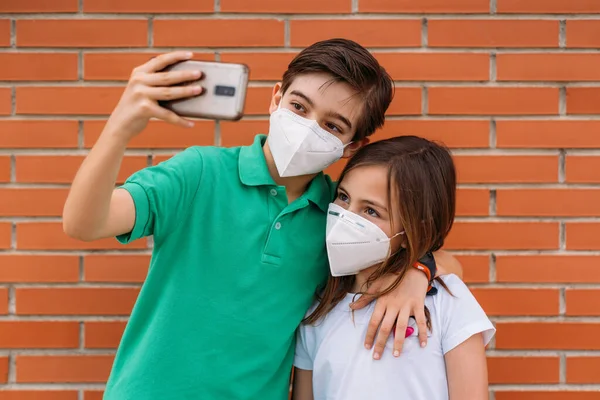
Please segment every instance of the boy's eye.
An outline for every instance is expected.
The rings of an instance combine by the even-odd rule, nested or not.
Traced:
[[[325,123],[325,126],[329,129],[336,132],[341,133],[341,130],[335,125],[331,123]]]
[[[338,195],[338,199],[342,201],[347,203],[349,200],[348,196],[344,193],[340,192]]]
[[[301,104],[294,102],[293,101],[292,106],[298,111],[304,112],[304,108]]]
[[[369,208],[366,209],[366,212],[369,216],[378,218],[379,216],[379,214],[373,209],[369,207]]]

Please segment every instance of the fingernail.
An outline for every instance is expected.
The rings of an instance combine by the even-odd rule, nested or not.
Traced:
[[[421,348],[425,348],[426,346],[426,342],[421,342]]]
[[[187,52],[185,55],[186,58],[189,58],[193,57],[193,53],[191,52]]]
[[[187,127],[191,128],[194,127],[194,122],[190,121],[187,122]]]
[[[367,344],[365,344],[365,348],[368,350],[372,349],[371,348],[371,345]]]
[[[192,75],[195,77],[199,77],[201,75],[201,71],[196,71],[198,70],[194,71],[193,70]]]
[[[397,350],[395,350],[393,354],[395,356],[393,357],[398,357],[400,354],[401,353]]]
[[[196,94],[200,94],[202,92],[203,88],[200,86],[194,86],[193,89],[193,93]]]
[[[373,357],[375,360],[379,360],[380,358],[380,354],[378,353],[374,353]]]

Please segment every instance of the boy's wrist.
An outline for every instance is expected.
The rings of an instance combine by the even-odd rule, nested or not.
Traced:
[[[437,269],[435,260],[431,252],[428,252],[416,262],[413,266],[416,269],[422,272],[426,278],[428,282],[428,292],[431,288],[431,285],[436,275]]]

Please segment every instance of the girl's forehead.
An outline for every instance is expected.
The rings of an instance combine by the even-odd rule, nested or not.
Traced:
[[[368,166],[359,166],[349,171],[340,183],[340,187],[349,192],[350,196],[358,196],[366,198],[373,198],[374,197],[387,199],[388,189],[387,167],[380,165],[370,165]]]

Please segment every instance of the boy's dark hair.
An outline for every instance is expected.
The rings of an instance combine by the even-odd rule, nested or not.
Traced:
[[[310,73],[326,73],[332,75],[333,81],[346,83],[356,90],[358,95],[363,99],[364,106],[358,122],[356,133],[353,140],[359,140],[371,135],[384,124],[385,113],[393,97],[393,83],[390,76],[369,51],[354,41],[338,38],[318,42],[304,49],[292,60],[283,76],[281,92],[285,93],[295,78],[300,75]]]

